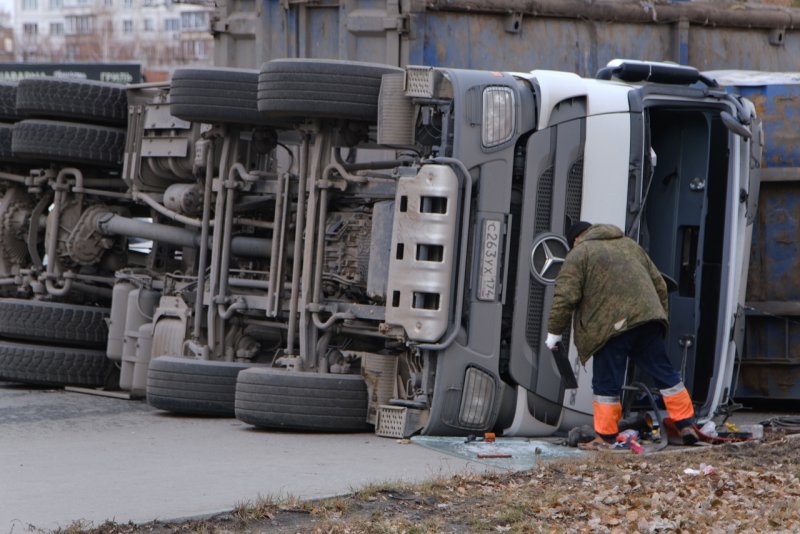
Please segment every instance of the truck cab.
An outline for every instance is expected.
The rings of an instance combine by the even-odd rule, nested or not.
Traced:
[[[572,346],[569,357],[578,380],[578,388],[566,389],[544,340],[555,275],[568,250],[562,234],[576,220],[615,224],[643,245],[665,276],[676,284],[670,295],[670,327],[666,342],[669,355],[692,395],[699,418],[714,416],[728,401],[733,362],[741,350],[742,301],[757,185],[750,181],[750,169],[759,165],[758,127],[752,105],[744,99],[732,98],[693,69],[664,64],[616,60],[595,80],[564,72],[496,73],[408,67],[405,93],[415,104],[415,140],[427,140],[429,162],[420,168],[448,168],[469,176],[452,185],[460,189],[458,216],[469,233],[453,251],[453,293],[437,293],[440,314],[449,315],[448,326],[427,339],[415,334],[411,325],[422,323],[431,310],[409,307],[400,315],[411,345],[436,362],[425,434],[469,433],[501,427],[506,435],[549,435],[591,420],[591,366],[582,367]],[[420,294],[427,281],[423,264],[392,259],[393,265],[418,287],[392,289],[398,278],[389,277],[390,291]],[[405,228],[405,212],[395,211],[395,228]],[[419,198],[434,197],[420,190]]]

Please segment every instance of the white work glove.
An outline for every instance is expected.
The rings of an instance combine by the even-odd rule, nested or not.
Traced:
[[[545,343],[548,349],[553,350],[555,349],[558,343],[562,341],[562,336],[553,334],[552,333],[548,333]]]

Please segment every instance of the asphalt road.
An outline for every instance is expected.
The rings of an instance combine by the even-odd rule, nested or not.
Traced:
[[[293,497],[309,499],[341,495],[371,484],[397,481],[414,482],[470,471],[487,471],[493,467],[426,448],[368,434],[302,434],[257,430],[236,420],[173,416],[150,408],[147,403],[59,390],[37,389],[0,382],[0,533],[22,533],[34,527],[45,530],[68,527],[78,521],[97,526],[107,520],[138,523],[203,516],[233,509],[237,505],[260,497]]]

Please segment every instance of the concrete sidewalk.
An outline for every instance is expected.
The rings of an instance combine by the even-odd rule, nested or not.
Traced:
[[[467,471],[480,472],[494,469],[488,465],[457,458],[426,448],[368,434],[302,434],[260,431],[233,419],[178,417],[151,409],[145,403],[57,390],[40,390],[0,383],[0,533],[27,531],[31,525],[43,530],[65,527],[81,519],[97,526],[106,520],[136,523],[207,515],[232,509],[238,504],[263,496],[311,499],[344,494],[369,484],[396,481],[420,481]]]
[[[462,473],[529,468],[538,458],[575,454],[579,451],[555,447],[551,455],[547,447],[516,443],[517,450],[532,449],[535,459],[515,452],[513,460],[470,461],[471,454],[456,454],[467,445],[427,447],[369,434],[306,434],[257,430],[236,420],[175,416],[152,409],[146,403],[58,390],[37,389],[0,383],[0,534],[26,532],[33,527],[46,530],[63,528],[82,520],[96,526],[107,520],[138,523],[212,515],[261,497],[313,499],[349,493],[370,484],[400,481],[415,482]],[[738,424],[754,423],[776,415],[743,411],[730,419]]]

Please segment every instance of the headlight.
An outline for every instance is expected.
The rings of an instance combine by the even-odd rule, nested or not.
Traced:
[[[488,423],[494,402],[495,388],[495,383],[491,375],[474,367],[469,367],[466,372],[458,420],[459,425],[466,428],[484,428]]]
[[[507,141],[512,137],[515,127],[515,109],[514,94],[509,87],[486,87],[483,92],[482,145],[487,148],[497,146]]]

